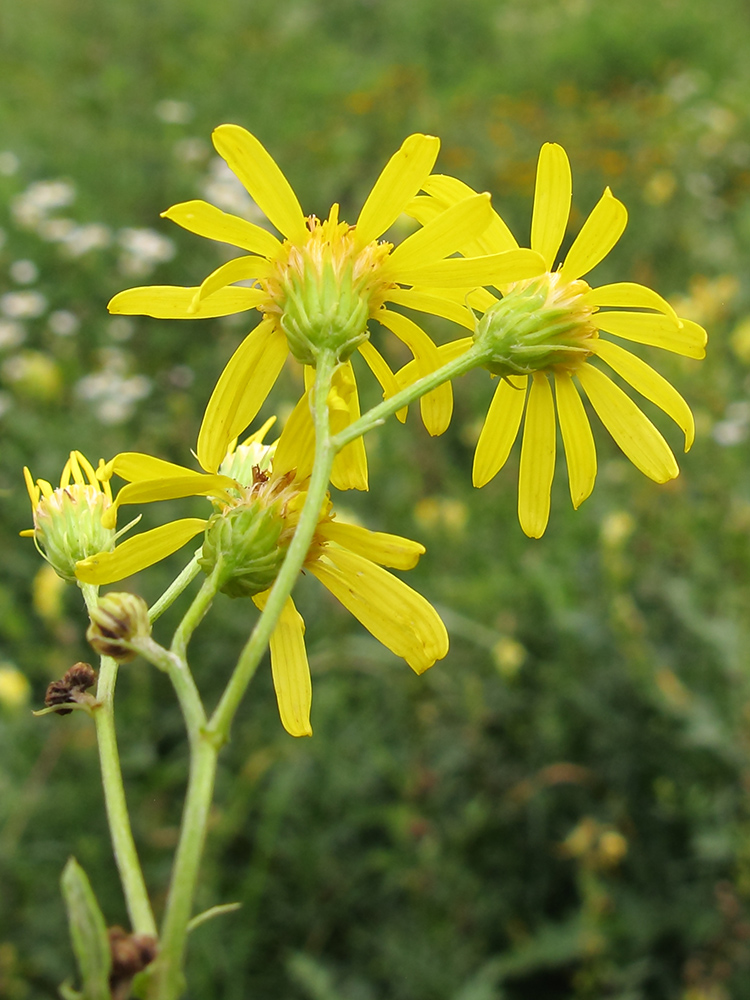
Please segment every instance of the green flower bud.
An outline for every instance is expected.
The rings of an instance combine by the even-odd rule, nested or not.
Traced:
[[[91,622],[86,634],[87,639],[93,648],[101,655],[109,656],[121,663],[134,659],[138,652],[137,645],[139,640],[151,637],[151,626],[146,603],[139,596],[126,592],[111,592],[101,598],[97,606],[90,611]]]
[[[584,300],[590,286],[582,280],[566,281],[555,271],[513,285],[506,295],[486,311],[477,325],[474,341],[485,353],[484,367],[497,376],[525,375],[559,366],[574,368],[591,354],[591,341],[598,337],[598,330],[590,319],[595,309]]]
[[[70,582],[76,582],[75,569],[78,561],[100,552],[111,552],[115,546],[116,529],[102,526],[103,515],[113,506],[109,484],[99,482],[91,465],[80,452],[71,452],[62,474],[59,488],[55,489],[45,480],[34,482],[28,469],[24,470],[33,510],[34,528],[24,531],[22,535],[34,538],[37,547],[60,577]]]

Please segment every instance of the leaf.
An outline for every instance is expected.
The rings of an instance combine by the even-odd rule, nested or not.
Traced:
[[[83,992],[79,995],[88,1000],[110,1000],[111,995],[108,982],[111,965],[111,955],[106,923],[86,874],[72,856],[64,868],[61,880],[61,887],[66,906],[72,942],[82,980]],[[60,990],[64,1000],[73,1000],[77,995],[66,986],[67,996]]]
[[[220,904],[212,907],[202,912],[191,919],[188,924],[186,932],[190,933],[204,923],[218,916],[238,910],[242,907],[242,902],[232,902],[234,903]]]

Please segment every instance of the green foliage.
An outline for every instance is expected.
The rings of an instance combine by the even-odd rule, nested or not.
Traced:
[[[202,924],[191,934],[190,996],[303,1000],[601,1000],[747,1000],[750,953],[750,691],[747,666],[750,551],[750,304],[745,276],[750,266],[750,31],[747,8],[735,0],[613,4],[598,0],[379,0],[142,1],[108,4],[80,0],[0,4],[0,223],[6,238],[0,249],[0,549],[0,661],[21,668],[33,685],[33,706],[0,700],[0,994],[14,1000],[56,996],[59,981],[74,974],[57,877],[72,852],[91,874],[108,924],[127,923],[106,829],[92,726],[82,715],[32,719],[47,684],[88,653],[79,594],[55,588],[30,542],[16,537],[31,521],[20,467],[55,482],[71,447],[94,460],[128,448],[187,463],[210,388],[246,330],[245,319],[178,323],[108,318],[107,297],[132,283],[194,284],[224,259],[220,250],[159,220],[159,211],[222,185],[207,140],[213,125],[232,120],[253,130],[279,160],[307,210],[324,216],[335,199],[352,219],[385,160],[411,130],[434,132],[444,140],[438,167],[486,190],[522,241],[528,232],[535,157],[542,140],[560,141],[570,153],[574,177],[573,233],[608,183],[630,209],[628,231],[593,279],[646,281],[710,330],[707,362],[659,357],[658,366],[696,410],[698,437],[675,484],[658,488],[632,469],[593,420],[601,471],[593,496],[574,513],[560,462],[549,530],[538,543],[525,539],[516,523],[517,457],[481,492],[470,487],[471,454],[494,385],[476,372],[457,383],[455,420],[445,437],[430,441],[412,413],[405,429],[392,421],[368,441],[372,492],[336,498],[370,527],[421,538],[428,552],[408,580],[438,605],[452,634],[450,657],[419,679],[378,646],[307,578],[299,588],[314,676],[313,740],[294,741],[280,729],[268,671],[260,671],[222,760],[198,912],[236,899],[242,909]],[[118,733],[135,833],[157,910],[161,909],[186,781],[187,756],[180,716],[165,678],[139,660],[123,668],[118,685]],[[252,623],[251,609],[221,598],[195,641],[196,679],[211,705]],[[35,222],[21,213],[30,183],[64,178],[78,196]],[[151,601],[181,566],[177,559],[131,583]],[[198,499],[146,512],[144,526],[206,510]],[[38,291],[38,315],[15,316],[2,295]],[[301,386],[292,368],[281,386],[288,409]],[[680,433],[644,404],[677,452]],[[20,260],[34,263],[39,277],[24,285]],[[447,324],[434,324],[436,340],[454,336]],[[402,357],[374,332],[394,366]],[[380,393],[361,377],[367,402]],[[168,635],[175,608],[156,629]]]
[[[61,878],[61,887],[66,906],[71,936],[83,986],[83,993],[78,993],[68,987],[63,988],[66,1000],[108,1000],[110,993],[108,981],[111,967],[111,956],[106,924],[87,876],[75,859],[71,857],[66,865]]]

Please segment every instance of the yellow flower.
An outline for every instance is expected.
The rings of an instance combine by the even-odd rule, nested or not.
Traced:
[[[627,211],[608,188],[587,219],[563,261],[555,270],[555,262],[568,222],[572,191],[570,165],[565,151],[558,144],[544,144],[538,161],[530,246],[545,259],[545,274],[503,286],[500,300],[485,289],[468,294],[467,303],[483,314],[472,337],[439,348],[444,362],[475,344],[485,350],[485,367],[500,378],[474,456],[473,481],[478,488],[490,481],[505,464],[525,415],[520,464],[518,510],[522,530],[531,537],[541,537],[548,523],[551,487],[556,457],[556,409],[566,457],[571,498],[575,509],[591,494],[598,466],[591,427],[575,382],[582,388],[599,417],[631,463],[659,484],[678,476],[677,462],[662,435],[631,399],[593,360],[599,360],[671,417],[684,432],[686,452],[694,439],[694,419],[685,401],[671,385],[649,365],[600,333],[698,358],[705,357],[706,332],[695,322],[678,318],[673,309],[658,293],[636,283],[624,282],[591,288],[582,278],[608,254],[626,227]],[[407,210],[425,224],[466,197],[471,189],[454,178],[434,174],[423,185],[427,195],[415,198]],[[502,219],[496,215],[483,236],[460,247],[462,254],[491,253],[511,250],[519,246]],[[399,383],[407,384],[414,376],[408,365],[397,374]],[[441,292],[458,304],[462,299],[453,292]]]
[[[116,474],[130,481],[117,495],[116,506],[189,496],[211,497],[215,512],[208,520],[184,519],[131,538],[111,552],[97,554],[79,562],[76,571],[79,580],[94,584],[113,583],[161,559],[200,531],[205,531],[200,564],[208,574],[216,569],[224,590],[235,596],[250,596],[262,610],[297,523],[306,496],[308,451],[297,433],[300,412],[310,410],[304,398],[278,441],[268,447],[261,442],[274,419],[226,455],[219,474],[198,472],[145,455],[127,452],[115,457],[101,474]],[[323,506],[304,566],[381,642],[420,674],[448,652],[448,636],[444,625],[431,604],[384,568],[412,569],[425,547],[411,540],[336,521],[328,498]],[[304,641],[304,623],[290,597],[270,640],[271,666],[282,724],[294,736],[310,735],[311,682]]]
[[[70,582],[76,582],[75,568],[78,561],[96,553],[114,548],[116,538],[115,525],[116,518],[109,484],[100,482],[93,468],[82,453],[72,450],[62,472],[59,488],[54,489],[48,481],[40,479],[35,483],[28,468],[24,468],[24,474],[33,512],[34,528],[22,531],[20,536],[33,538],[39,551],[60,577]]]
[[[447,259],[458,247],[483,231],[493,218],[488,195],[473,192],[397,246],[378,241],[424,185],[438,155],[439,139],[421,134],[410,135],[383,169],[353,226],[338,220],[338,205],[333,206],[326,221],[304,215],[294,192],[272,157],[252,134],[237,125],[221,125],[212,133],[215,147],[283,238],[199,200],[177,204],[162,214],[191,232],[250,251],[218,268],[197,287],[152,286],[129,289],[116,295],[109,304],[110,312],[180,319],[215,317],[257,308],[264,318],[242,343],[224,370],[208,405],[196,449],[202,468],[215,473],[230,444],[252,422],[276,380],[290,350],[304,365],[313,366],[320,348],[333,349],[342,363],[357,349],[389,397],[398,389],[392,370],[370,341],[366,322],[373,317],[398,337],[414,355],[418,378],[435,370],[441,362],[436,346],[416,322],[384,306],[388,302],[451,319],[462,311],[442,296],[426,294],[412,286],[462,287],[513,281],[540,273],[545,268],[539,254],[517,248],[473,260]],[[419,405],[429,433],[439,434],[449,425],[452,409],[452,390],[447,383],[423,397]],[[341,458],[336,471],[361,490],[368,487],[362,442]],[[352,367],[346,369],[349,423],[360,414]],[[348,458],[356,455],[357,472],[346,468]]]

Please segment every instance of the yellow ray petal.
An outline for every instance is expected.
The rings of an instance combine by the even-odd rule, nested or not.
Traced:
[[[307,567],[364,626],[377,639],[398,656],[402,656],[416,673],[422,673],[437,660],[445,656],[448,650],[448,636],[444,624],[433,607],[420,595],[387,571],[354,552],[332,548],[326,552],[326,558],[313,563]]]
[[[382,387],[384,400],[394,395],[402,388],[388,364],[369,340],[359,346],[359,352]],[[402,423],[406,421],[408,407],[396,411],[396,418]]]
[[[564,149],[559,144],[545,143],[540,150],[537,168],[531,230],[531,248],[543,256],[546,271],[553,270],[556,257],[566,230],[569,216],[572,193],[572,181],[569,161]]]
[[[561,268],[561,276],[567,281],[577,279],[590,271],[607,255],[620,238],[626,226],[628,217],[626,207],[612,195],[608,186],[587,219],[570,249]]]
[[[679,320],[677,324],[670,316],[641,312],[598,312],[593,319],[599,329],[628,340],[660,348],[692,358],[701,359],[705,357],[705,346],[707,338],[705,330],[697,324],[688,320]]]
[[[111,314],[142,315],[165,319],[194,319],[219,317],[248,310],[255,307],[268,297],[261,289],[241,287],[225,287],[203,302],[197,302],[196,297],[200,291],[200,287],[162,286],[144,286],[124,290],[113,297],[107,307]]]
[[[273,680],[281,721],[287,732],[296,737],[311,736],[310,714],[312,695],[311,679],[304,639],[305,625],[291,598],[288,598],[270,640],[270,655]],[[265,591],[252,599],[262,611],[265,606],[269,592]]]
[[[242,446],[247,446],[256,443],[263,443],[265,437],[268,431],[277,421],[277,417],[273,415],[266,420],[260,428],[242,441]]]
[[[226,453],[228,446],[251,422],[257,414],[280,373],[288,353],[286,337],[272,320],[263,320],[245,339],[237,349],[222,373],[207,405],[198,437],[197,454],[200,465],[209,472],[216,472]]]
[[[41,490],[35,483],[28,467],[23,468],[25,482],[28,494],[31,502],[32,508],[35,508],[39,502],[41,494]]]
[[[132,482],[179,477],[190,477],[201,478],[203,474],[197,471],[143,453],[133,452],[124,452],[117,455],[100,470],[98,478],[103,479],[109,479],[114,474],[127,481]]]
[[[415,541],[387,533],[372,531],[361,526],[337,521],[331,521],[321,524],[317,530],[319,536],[350,550],[377,564],[403,570],[411,569],[416,565],[421,554],[425,552],[424,546]]]
[[[335,458],[331,474],[331,482],[334,487],[341,490],[355,489],[360,490],[368,490],[368,470],[365,446],[363,438],[359,437],[343,448]],[[348,361],[338,366],[334,374],[331,391],[339,398],[343,406],[330,408],[330,430],[333,435],[337,434],[360,417],[360,407],[355,376],[351,363]]]
[[[501,380],[494,393],[477,445],[474,457],[472,476],[473,486],[480,488],[490,481],[504,465],[517,436],[526,400],[527,376],[514,376]]]
[[[461,288],[468,289],[490,284],[497,287],[536,276],[545,272],[544,260],[538,253],[527,249],[518,249],[490,255],[471,258],[450,258],[427,265],[399,269],[398,281],[405,284],[441,288]]]
[[[266,258],[251,255],[231,260],[214,270],[202,283],[193,305],[198,307],[210,296],[214,295],[219,290],[240,281],[266,277],[272,273],[273,265]],[[266,293],[265,298],[269,298]]]
[[[442,259],[457,251],[461,245],[481,234],[486,229],[492,218],[492,211],[489,194],[475,194],[448,208],[408,237],[395,248],[383,266],[383,275],[391,274],[394,280],[400,281],[401,268],[407,270],[426,265]]]
[[[113,552],[103,552],[76,563],[76,576],[81,582],[99,585],[109,584],[123,579],[150,566],[172,554],[205,528],[207,520],[188,518],[166,524],[129,539],[117,546]]]
[[[570,375],[566,372],[555,371],[556,402],[567,465],[570,493],[573,505],[576,510],[593,490],[597,471],[597,462],[595,446],[590,424],[580,397]]]
[[[482,235],[459,248],[460,252],[466,256],[472,256],[495,253],[518,248],[518,243],[501,217],[493,210],[490,224]],[[447,175],[433,174],[425,180],[424,189],[434,200],[440,208],[444,209],[474,193],[473,189],[458,179]]]
[[[399,150],[391,157],[375,183],[361,210],[356,225],[356,244],[359,249],[381,236],[396,220],[410,200],[417,194],[434,165],[440,146],[439,138],[421,134],[413,134],[406,139]]]
[[[268,231],[246,220],[224,212],[218,208],[201,200],[191,200],[171,207],[160,215],[185,229],[200,236],[233,245],[239,248],[270,258],[276,257],[281,249],[281,243]]]
[[[476,324],[473,313],[466,307],[445,297],[409,288],[405,289],[398,288],[390,290],[387,294],[387,301],[402,305],[415,310],[450,320],[468,329],[474,331]]]
[[[420,377],[430,374],[441,366],[440,356],[434,343],[414,322],[402,315],[381,308],[376,318],[409,347],[413,354]],[[447,429],[452,415],[453,403],[452,387],[449,381],[422,396],[420,400],[420,411],[425,427],[432,436],[440,435]]]
[[[441,205],[436,199],[425,195],[421,195],[412,199],[404,208],[404,213],[418,222],[423,226],[437,217],[444,210],[445,206]]]
[[[663,377],[642,360],[615,344],[600,338],[593,342],[594,352],[635,389],[658,406],[672,418],[682,430],[685,436],[685,452],[689,450],[694,440],[695,429],[693,417],[689,407],[677,390]]]
[[[498,297],[485,288],[472,288],[467,291],[466,287],[440,288],[431,288],[420,285],[417,295],[423,293],[432,297],[438,297],[456,305],[460,305],[472,311],[485,312],[499,301]],[[405,289],[402,291],[411,291],[411,289]]]
[[[257,138],[239,125],[225,124],[216,128],[211,136],[217,151],[245,187],[253,199],[275,227],[292,242],[305,243],[309,234],[301,208],[292,188],[276,163]]]
[[[646,286],[631,282],[619,282],[590,289],[584,297],[586,302],[596,307],[625,307],[657,310],[678,322],[678,318],[672,306],[659,294]]]
[[[679,468],[669,447],[660,433],[629,397],[603,373],[588,363],[580,367],[576,374],[594,408],[616,442],[633,464],[647,476],[657,482],[662,483],[674,478],[679,474]]]
[[[551,486],[554,472],[556,452],[556,431],[553,394],[547,376],[542,373],[535,373],[532,378],[523,434],[519,474],[518,508],[519,518],[522,529],[529,537],[540,538],[545,531],[549,518]]]
[[[114,506],[119,507],[126,504],[144,503],[195,496],[226,497],[228,489],[236,489],[237,483],[228,476],[204,474],[197,477],[193,476],[174,477],[132,482],[121,489],[117,495]]]
[[[276,446],[273,462],[274,474],[283,475],[292,470],[297,469],[297,478],[301,480],[309,476],[311,472],[315,450],[315,428],[310,406],[312,388],[304,393],[289,416]]]

